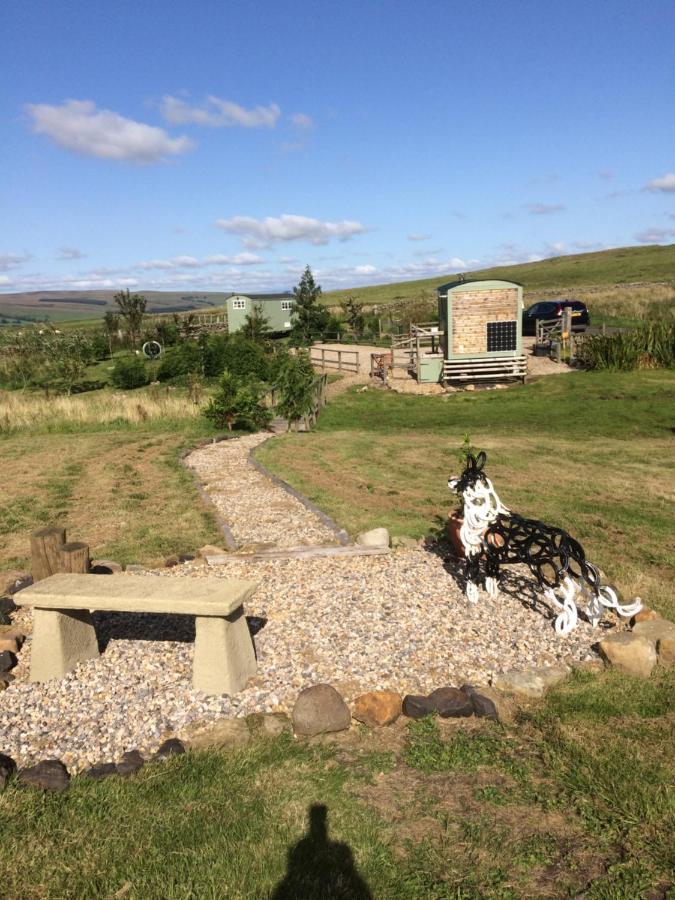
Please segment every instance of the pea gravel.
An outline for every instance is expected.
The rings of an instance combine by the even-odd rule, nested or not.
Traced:
[[[167,736],[182,736],[194,724],[259,712],[290,712],[300,689],[316,683],[331,682],[349,701],[365,690],[386,689],[417,693],[468,681],[483,682],[503,671],[587,658],[600,633],[582,621],[569,638],[558,638],[553,629],[551,611],[539,602],[530,577],[511,572],[495,600],[483,594],[478,604],[468,605],[450,565],[432,551],[403,549],[385,556],[252,561],[232,556],[225,565],[209,567],[200,561],[147,573],[147,577],[183,578],[187,595],[192,579],[207,576],[252,578],[260,585],[246,607],[256,646],[259,673],[238,696],[208,697],[191,689],[194,619],[187,616],[95,613],[96,632],[104,648],[101,657],[81,664],[61,680],[29,684],[31,611],[20,609],[12,620],[29,634],[11,684],[0,696],[0,752],[10,753],[22,766],[50,757],[60,757],[75,773],[97,762],[117,761],[124,751],[137,748],[151,754]],[[238,538],[297,546],[304,538],[325,539],[319,519],[301,505],[273,522],[263,508],[270,498],[270,482],[248,465],[245,480],[246,499],[230,494],[234,505],[222,509]],[[221,490],[224,481],[213,468],[220,454],[198,451]],[[225,449],[240,443],[240,455],[256,443],[249,437],[214,446]]]

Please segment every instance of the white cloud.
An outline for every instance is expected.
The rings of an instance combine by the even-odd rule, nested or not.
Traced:
[[[85,256],[78,248],[67,246],[61,246],[59,249],[59,253],[58,260],[76,260],[84,258]]]
[[[21,266],[32,257],[27,254],[20,255],[18,254],[5,253],[7,254],[0,254],[0,271],[7,271]]]
[[[244,246],[255,249],[265,247],[277,242],[306,241],[314,245],[323,245],[334,239],[342,241],[348,240],[355,235],[364,233],[368,230],[361,222],[345,220],[338,222],[329,222],[303,216],[285,214],[278,217],[268,217],[259,220],[252,217],[238,216],[228,219],[218,219],[215,223],[217,227],[239,236]]]
[[[314,126],[314,122],[311,116],[303,113],[296,113],[290,116],[290,120],[294,126],[302,130],[311,130]]]
[[[408,234],[407,237],[408,241],[416,242],[429,240],[432,236],[432,235],[424,233],[414,233],[412,234]]]
[[[635,239],[641,243],[660,243],[667,242],[670,238],[675,237],[675,229],[655,227],[653,228],[648,228],[634,235]]]
[[[185,268],[204,268],[212,266],[223,266],[230,265],[247,266],[259,264],[264,262],[263,258],[255,254],[247,252],[243,252],[232,256],[217,254],[200,259],[187,255],[179,255],[166,260],[158,259],[143,261],[136,264],[136,268],[144,270],[171,270]]]
[[[109,160],[144,163],[156,162],[168,156],[184,153],[193,148],[193,143],[185,136],[172,138],[162,129],[129,119],[109,110],[97,110],[95,102],[87,100],[68,100],[59,106],[44,104],[27,104],[26,109],[32,120],[32,128],[35,133],[46,134],[62,147],[86,155]]]
[[[369,275],[374,274],[378,270],[375,266],[368,264],[364,265],[355,266],[354,270],[355,274],[360,275]]]
[[[654,179],[646,184],[643,189],[652,192],[675,192],[675,173],[667,173],[661,177]]]
[[[191,105],[182,99],[171,96],[163,97],[160,108],[162,116],[172,124],[195,124],[207,127],[235,127],[256,128],[261,127],[274,128],[281,113],[279,106],[273,102],[268,106],[258,106],[248,109],[232,101],[223,99],[210,95],[199,105]]]
[[[562,211],[566,208],[561,204],[529,203],[528,203],[523,205],[531,215],[547,215]]]

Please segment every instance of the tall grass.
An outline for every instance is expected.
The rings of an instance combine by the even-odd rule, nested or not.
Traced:
[[[675,368],[675,322],[663,320],[643,324],[634,330],[608,335],[587,336],[577,342],[576,352],[577,358],[586,368],[630,371],[636,369]]]
[[[132,426],[147,423],[165,424],[200,417],[201,406],[184,396],[178,396],[163,389],[155,392],[114,393],[106,391],[80,395],[49,398],[33,394],[0,391],[0,435],[28,429],[46,431],[68,431],[104,426]]]

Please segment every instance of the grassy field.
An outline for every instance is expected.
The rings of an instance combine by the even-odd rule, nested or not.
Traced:
[[[216,543],[222,538],[209,512],[202,505],[190,475],[178,461],[179,452],[213,431],[181,392],[147,389],[125,394],[104,391],[47,400],[37,395],[0,392],[0,454],[3,460],[0,488],[0,581],[27,569],[28,539],[31,530],[56,523],[66,527],[71,540],[83,540],[90,544],[92,555],[128,563],[161,564],[168,555],[193,551],[207,542]]]
[[[452,394],[441,397],[412,397],[374,390],[344,393],[324,410],[314,433],[287,435],[260,448],[259,459],[317,503],[351,533],[386,524],[393,535],[423,536],[438,528],[455,503],[446,486],[448,475],[458,471],[457,451],[466,432],[475,446],[488,452],[488,472],[503,502],[519,512],[566,528],[581,540],[589,554],[628,597],[638,594],[649,604],[675,617],[675,504],[675,465],[674,444],[675,372],[654,371],[629,373],[580,373],[545,379],[509,390]]]
[[[535,262],[473,271],[465,274],[473,278],[488,278],[512,280],[522,283],[527,292],[574,288],[576,294],[581,287],[625,285],[630,283],[671,282],[675,279],[675,244],[664,246],[629,247],[590,253],[561,256]],[[324,301],[330,304],[336,304],[352,296],[362,303],[383,305],[432,293],[439,284],[453,279],[458,273],[427,279],[325,292]]]
[[[476,719],[438,725],[432,718],[375,733],[359,731],[333,746],[298,742],[285,735],[224,753],[201,752],[147,767],[130,780],[74,780],[67,795],[47,795],[10,786],[0,794],[2,895],[9,898],[52,900],[63,898],[125,897],[135,900],[183,898],[368,898],[392,900],[414,898],[554,898],[583,896],[593,900],[631,900],[664,896],[673,874],[673,754],[672,675],[663,674],[643,683],[608,673],[597,678],[580,674],[521,717],[519,725],[507,728]]]

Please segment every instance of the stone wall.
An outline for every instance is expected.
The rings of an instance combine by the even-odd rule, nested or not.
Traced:
[[[452,310],[452,354],[483,353],[487,351],[487,322],[518,320],[518,288],[457,292],[451,294]]]

